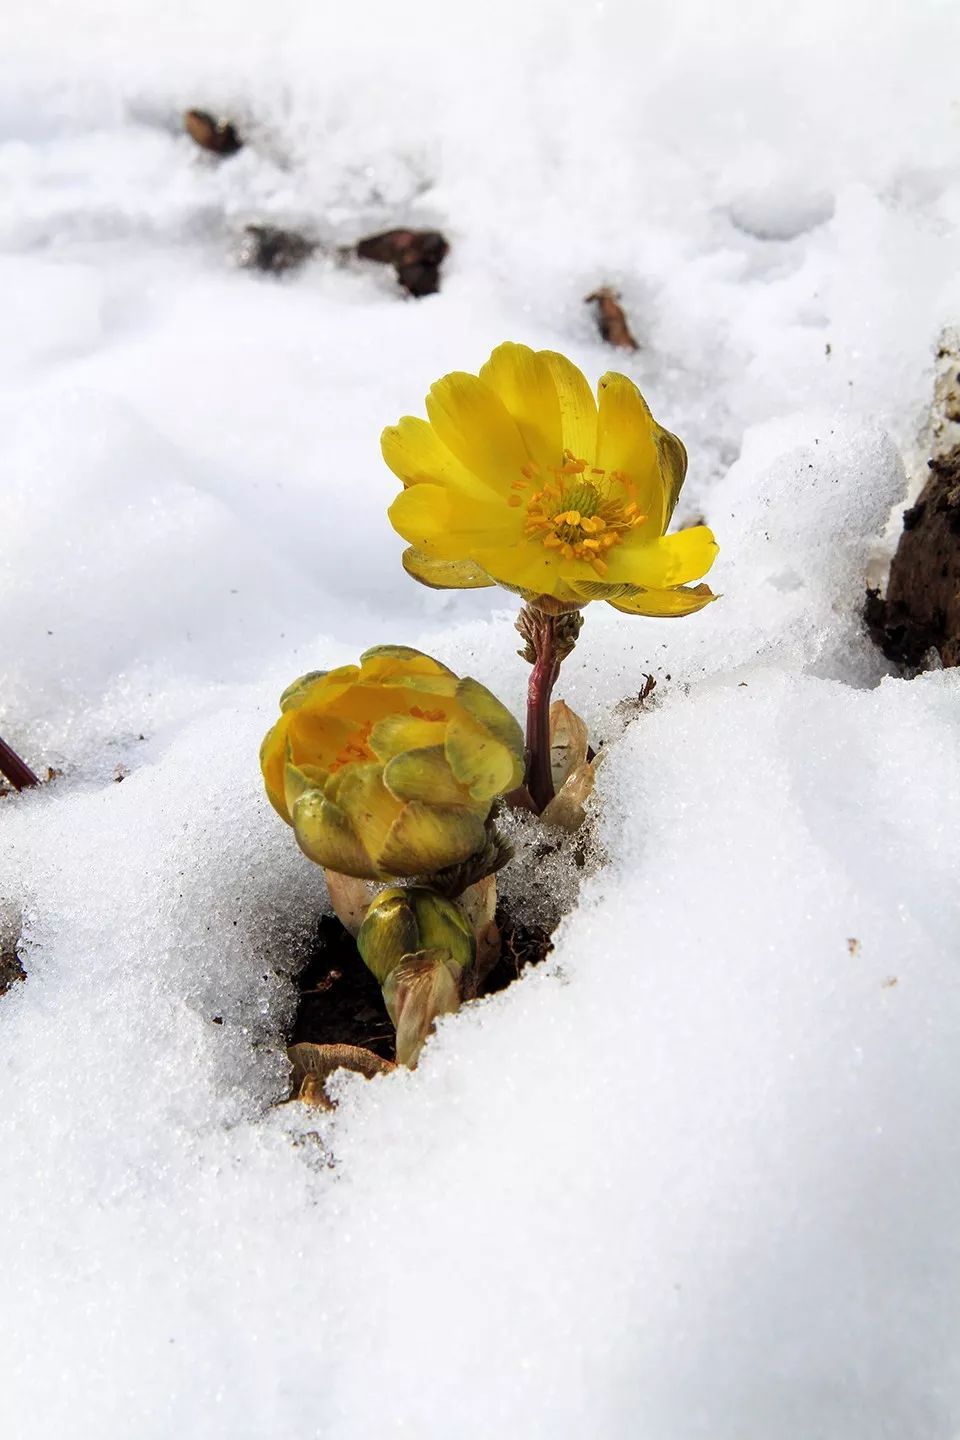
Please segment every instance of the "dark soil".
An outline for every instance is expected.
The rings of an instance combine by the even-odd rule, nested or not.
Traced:
[[[15,951],[11,950],[0,949],[0,997],[16,983],[26,979],[26,974],[20,961]]]
[[[297,979],[300,1000],[287,1043],[311,1042],[315,1044],[345,1044],[367,1048],[386,1060],[395,1060],[395,1036],[378,983],[359,956],[355,941],[334,916],[322,916],[317,925],[309,960]],[[550,938],[544,931],[513,922],[502,908],[496,916],[502,939],[500,958],[483,981],[479,994],[497,993],[513,983],[527,965],[541,962],[553,948]]]
[[[937,653],[944,668],[960,665],[960,446],[943,457],[929,461],[931,475],[915,505],[904,512],[904,529],[893,560],[885,599],[875,591],[868,591],[865,615],[872,637],[887,656],[908,671],[927,666],[931,650]]]
[[[348,1044],[365,1047],[389,1061],[395,1059],[394,1030],[385,1008],[379,984],[360,958],[355,941],[335,917],[325,915],[319,919],[307,964],[297,978],[300,995],[293,1027],[288,1037],[289,1045],[307,1041],[318,1044]]]
[[[276,227],[250,224],[246,226],[244,239],[239,256],[240,265],[250,268],[254,268],[270,274],[282,274],[301,267],[317,250],[317,243],[298,232],[285,230]]]

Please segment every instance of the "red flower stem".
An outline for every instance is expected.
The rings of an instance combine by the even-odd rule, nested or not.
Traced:
[[[30,767],[0,738],[0,771],[14,786],[18,790],[39,785],[40,781]]]
[[[561,660],[556,643],[556,627],[557,617],[540,613],[531,629],[531,643],[535,658],[528,685],[526,736],[527,763],[526,785],[539,814],[554,796],[551,762],[550,711],[552,692],[560,671]]]

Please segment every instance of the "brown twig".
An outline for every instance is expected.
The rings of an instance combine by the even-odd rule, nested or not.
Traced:
[[[0,770],[18,791],[41,784],[39,779],[26,763],[0,738]]]

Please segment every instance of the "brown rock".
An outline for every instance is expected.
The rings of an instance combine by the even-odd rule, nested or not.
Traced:
[[[4,995],[13,984],[25,980],[26,974],[15,950],[11,949],[0,948],[0,996]]]

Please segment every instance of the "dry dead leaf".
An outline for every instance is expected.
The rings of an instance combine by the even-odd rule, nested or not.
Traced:
[[[224,119],[217,119],[209,113],[199,109],[190,109],[184,113],[184,128],[194,141],[203,148],[225,158],[237,153],[242,147],[243,143],[233,125]]]
[[[596,317],[601,336],[604,341],[618,348],[636,351],[639,347],[630,330],[616,292],[607,287],[602,287],[586,297],[586,303],[594,303],[596,307]]]
[[[370,1079],[379,1074],[390,1072],[396,1068],[393,1063],[362,1047],[346,1044],[315,1044],[308,1042],[301,1042],[289,1047],[287,1052],[293,1068],[291,1079],[294,1098],[330,1111],[334,1107],[325,1090],[326,1081],[339,1069],[346,1069]]]
[[[395,229],[362,239],[355,248],[358,258],[394,265],[399,284],[416,299],[438,292],[440,287],[439,269],[449,250],[449,244],[441,232]]]

